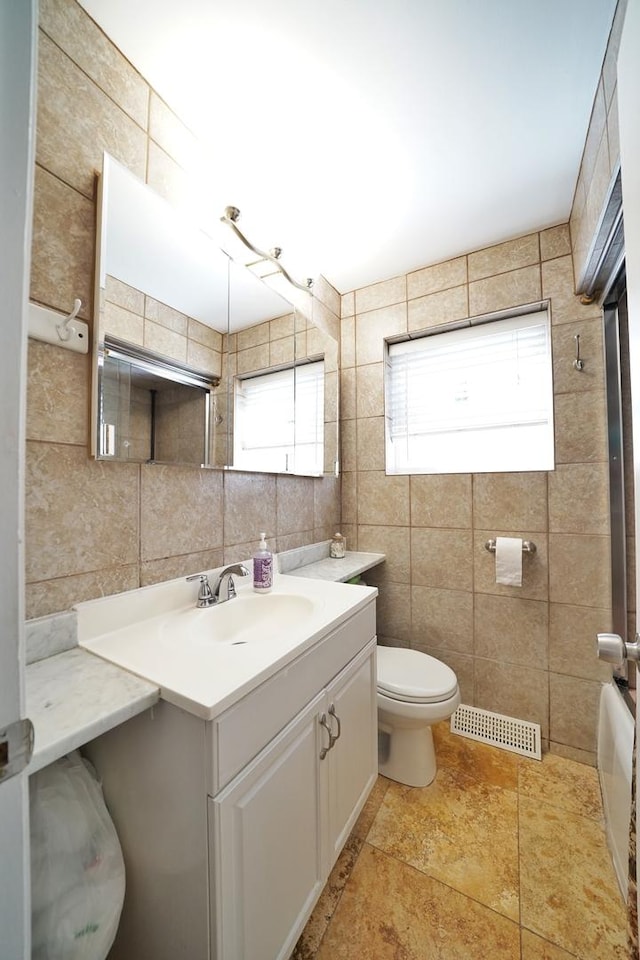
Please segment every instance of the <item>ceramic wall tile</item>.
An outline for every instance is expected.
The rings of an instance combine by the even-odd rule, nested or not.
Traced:
[[[601,682],[551,673],[549,677],[550,697],[550,737],[554,742],[565,743],[583,750],[595,751],[597,743],[597,728],[592,719],[597,715],[601,686]]]
[[[26,439],[74,444],[85,447],[87,443],[89,424],[89,357],[47,345],[35,340],[28,340],[27,414]]]
[[[620,144],[619,121],[617,89],[614,94],[607,118],[607,140],[609,155],[609,165],[610,175],[613,176],[617,171],[618,165],[620,161]]]
[[[264,530],[269,538],[276,535],[276,477],[272,475],[256,475],[232,472],[224,475],[224,545],[227,546],[259,540],[259,533]]]
[[[469,316],[468,289],[466,285],[456,287],[428,295],[409,301],[408,306],[408,330],[413,332],[431,329],[447,325],[460,320],[465,319]]]
[[[146,153],[146,138],[143,130],[107,95],[46,36],[41,31],[39,46],[39,67],[36,157],[40,165],[82,193],[88,199],[93,200],[96,173],[102,170],[103,152],[107,151],[144,180]]]
[[[384,367],[383,363],[357,366],[356,371],[356,414],[358,418],[373,417],[380,417],[384,415]]]
[[[314,497],[314,529],[325,529],[330,526],[335,533],[335,528],[339,522],[341,514],[340,503],[341,477],[325,477],[319,480],[314,481],[313,487]]]
[[[552,326],[553,378],[555,394],[584,392],[589,391],[604,391],[604,354],[602,321],[600,317],[571,323],[564,323]],[[580,335],[580,353],[586,364],[582,371],[576,371],[573,365],[576,355],[575,335]]]
[[[341,310],[340,315],[344,325],[344,319],[354,317],[355,313],[355,291],[341,295]]]
[[[457,590],[413,585],[411,592],[411,611],[412,617],[411,646],[418,649],[428,647],[432,649],[444,648],[448,650],[468,654],[473,653],[473,615],[474,597],[470,591]]]
[[[341,295],[331,283],[321,274],[315,278],[313,289],[313,294],[316,299],[325,306],[339,319],[341,312]]]
[[[463,530],[411,527],[411,583],[416,585],[463,590],[467,591],[473,588],[472,536],[470,531]]]
[[[174,360],[185,365],[187,358],[187,337],[150,320],[145,320],[144,329],[144,348]]]
[[[502,714],[540,724],[542,737],[546,739],[549,735],[549,694],[548,675],[545,670],[477,658],[475,662],[475,705]]]
[[[385,467],[385,421],[383,417],[361,418],[357,421],[356,462],[360,471],[383,471]]]
[[[388,477],[380,471],[374,472],[363,472],[358,474],[358,522],[365,524],[378,524],[386,526],[407,526],[409,522],[409,477]]]
[[[470,474],[437,474],[435,475],[412,475],[410,481],[411,503],[411,521],[413,526],[463,528],[471,528],[472,516],[472,481]]]
[[[608,467],[606,462],[598,463],[558,463],[555,470],[549,474],[549,529],[551,533],[574,533],[608,535],[610,530]]]
[[[186,343],[187,352],[186,361],[189,366],[197,370],[208,374],[213,377],[220,377],[222,372],[222,357],[220,353],[211,349],[203,344],[188,339]]]
[[[546,262],[542,264],[542,296],[551,299],[551,319],[553,324],[559,324],[591,319],[600,316],[600,309],[597,304],[583,305],[575,294],[574,285],[573,265],[571,256],[565,256]],[[586,358],[585,346],[581,340],[581,351]]]
[[[105,278],[105,285],[104,292],[105,300],[137,315],[143,318],[145,297],[144,293],[114,277],[107,274]]]
[[[573,463],[585,463],[595,461],[606,461],[608,457],[608,445],[606,415],[606,397],[603,392],[589,391],[588,392],[560,394],[555,397],[554,406],[556,464]]]
[[[536,545],[535,553],[523,554],[522,569],[522,585],[518,587],[496,583],[496,565],[495,554],[487,550],[485,545],[488,540],[498,536],[531,539],[530,533],[522,530],[494,530],[474,530],[474,588],[476,592],[508,597],[542,600],[548,600],[549,565],[548,560],[548,539],[546,534],[536,533],[533,541]]]
[[[581,749],[551,740],[548,743],[548,749],[551,754],[560,758],[570,760],[593,768],[597,768],[597,755],[596,751],[589,751]]]
[[[144,317],[132,312],[106,300],[105,300],[101,318],[102,331],[114,337],[140,346],[144,345]]]
[[[610,608],[603,609],[565,604],[551,603],[549,618],[550,643],[549,652],[549,667],[553,672],[591,680],[608,681],[611,677],[611,666],[597,658],[595,650],[595,638],[598,632],[610,632],[612,628]]]
[[[39,22],[42,29],[88,76],[145,131],[147,127],[149,87],[142,77],[75,0],[39,0]]]
[[[386,586],[384,592],[378,595],[376,606],[376,628],[379,635],[385,638],[387,644],[408,646],[411,636],[411,605],[410,601],[411,591],[410,585],[390,582]]]
[[[84,319],[90,320],[89,306],[93,295],[93,260],[95,225],[93,202],[36,165],[34,191],[34,210],[30,296],[32,300],[63,312],[72,308],[75,298],[81,298],[83,305],[79,315]]]
[[[223,549],[219,547],[213,550],[209,550],[143,562],[140,566],[140,585],[145,586],[173,579],[189,576],[193,574],[217,568],[223,565]],[[197,583],[194,593],[197,597]]]
[[[538,263],[540,258],[539,238],[537,232],[529,235],[475,251],[468,255],[469,282],[475,281],[527,267]]]
[[[355,291],[355,312],[359,314],[406,301],[406,277],[403,275],[392,279],[373,284]]]
[[[551,534],[549,540],[549,595],[552,602],[604,608],[610,605],[610,543],[608,536],[586,536],[575,534]]]
[[[535,265],[473,282],[469,286],[469,314],[474,317],[510,308],[519,305],[533,303],[541,299],[540,267]]]
[[[351,523],[356,524],[358,520],[357,478],[357,473],[353,471],[348,471],[343,466],[341,478],[341,505],[342,519],[343,523]]]
[[[467,269],[467,257],[463,256],[414,271],[407,275],[407,298],[410,300],[452,288],[464,285],[468,282]]]
[[[357,434],[357,420],[345,420],[341,422],[340,433],[341,469],[348,472],[355,471],[357,466],[356,450]]]
[[[404,302],[387,307],[371,311],[365,314],[359,314],[356,318],[356,363],[360,365],[383,362],[385,358],[385,338],[407,332],[407,306]]]
[[[137,502],[138,498],[139,468],[135,465],[99,462],[88,459],[85,447],[30,441],[27,446],[25,519],[26,541],[26,581],[31,582],[64,577],[137,562],[138,522]]]
[[[476,656],[491,660],[543,669],[548,668],[548,643],[549,639],[548,602],[542,601],[478,594],[474,601],[474,652]]]
[[[571,254],[571,238],[568,224],[562,224],[541,231],[539,236],[540,240],[540,250],[541,260],[544,261]]]
[[[292,533],[296,531],[314,529],[314,479],[306,477],[298,477],[276,476],[276,531],[277,535]]]
[[[356,368],[347,368],[341,370],[340,379],[340,420],[346,420],[356,419]]]
[[[365,552],[371,552],[384,553],[386,558],[384,563],[367,572],[367,582],[376,582],[389,580],[401,583],[405,583],[410,562],[410,530],[408,526],[369,526],[364,524],[359,526],[358,533],[358,549]]]
[[[25,613],[28,618],[45,616],[70,609],[74,604],[101,596],[106,596],[134,589],[140,586],[139,567],[137,563],[124,565],[118,564],[110,567],[70,576],[48,578],[39,582],[30,583],[25,598]]]
[[[155,92],[151,89],[149,103],[149,136],[169,155],[183,168],[203,178],[206,160],[203,149],[193,134],[182,122],[179,118]]]
[[[524,473],[476,474],[473,478],[473,520],[475,528],[492,529],[522,528],[529,531],[528,535],[547,530],[547,474],[539,472]]]
[[[194,467],[166,466],[152,464],[143,466],[141,472],[142,480],[140,502],[141,528],[141,560],[147,561],[210,550],[222,546],[222,474],[216,471],[204,470]],[[158,523],[158,516],[163,517],[162,525]]]
[[[145,318],[152,321],[157,324],[186,338],[188,330],[188,317],[179,311],[148,296],[145,296]]]

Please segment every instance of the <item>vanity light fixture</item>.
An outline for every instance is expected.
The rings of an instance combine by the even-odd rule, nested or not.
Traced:
[[[304,284],[295,281],[281,264],[280,259],[282,252],[281,247],[273,247],[270,252],[263,251],[253,245],[240,230],[237,223],[240,217],[240,210],[234,206],[227,206],[223,215],[220,219],[222,223],[226,224],[250,251],[254,253],[261,261],[266,261],[274,265],[277,269],[292,286],[310,294],[314,282],[312,278],[307,278]]]

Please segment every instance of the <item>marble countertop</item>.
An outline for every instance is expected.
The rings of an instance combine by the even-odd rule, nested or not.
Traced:
[[[159,698],[158,687],[82,649],[75,648],[30,664],[26,667],[26,714],[33,723],[35,736],[33,757],[26,772],[31,774],[89,741],[155,704]]]
[[[347,551],[344,558],[338,559],[327,557],[305,564],[287,572],[287,575],[291,576],[340,582],[345,582],[359,575],[365,571],[385,561],[385,554],[359,552],[355,551]]]

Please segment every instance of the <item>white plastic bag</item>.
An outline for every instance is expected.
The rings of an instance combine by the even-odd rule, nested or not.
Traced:
[[[105,960],[115,937],[124,900],[125,872],[121,848],[115,829],[105,805],[100,785],[90,764],[75,752],[30,776],[32,927],[32,960]]]

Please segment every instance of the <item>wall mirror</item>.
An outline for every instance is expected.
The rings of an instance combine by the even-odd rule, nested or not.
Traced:
[[[250,265],[235,262],[206,231],[202,230],[106,153],[99,182],[94,345],[92,454],[99,459],[195,464],[220,468],[317,476],[338,471],[338,344],[309,321],[310,309],[301,311],[253,272]]]

